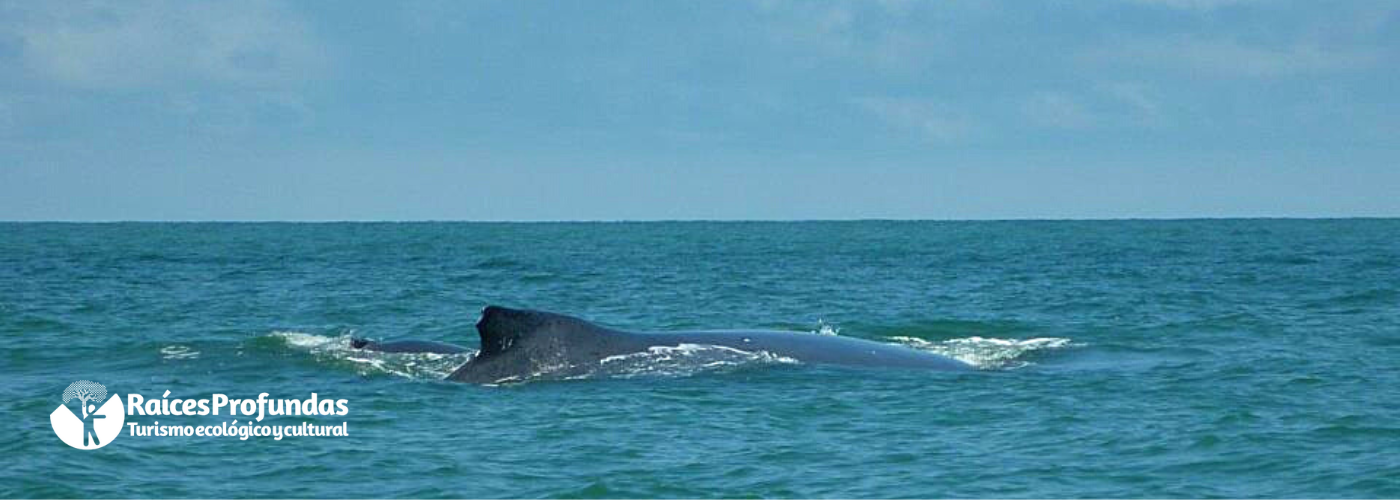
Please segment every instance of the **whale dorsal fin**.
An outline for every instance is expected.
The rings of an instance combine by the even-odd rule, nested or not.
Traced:
[[[492,305],[486,307],[482,312],[481,318],[476,325],[480,338],[483,355],[497,354],[513,346],[516,342],[549,324],[551,314],[527,310],[513,309]]]
[[[476,326],[479,334],[482,348],[481,355],[494,355],[513,348],[530,339],[564,334],[571,336],[609,331],[608,329],[579,318],[560,314],[533,310],[515,309],[491,305],[483,309],[481,317]]]

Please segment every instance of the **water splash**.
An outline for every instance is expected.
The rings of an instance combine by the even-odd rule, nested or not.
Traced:
[[[1012,339],[986,338],[977,336],[936,341],[930,341],[915,337],[897,336],[890,339],[906,346],[954,358],[982,369],[1012,369],[1024,367],[1033,363],[1021,358],[1027,354],[1035,351],[1059,349],[1073,345],[1068,338],[1045,337],[1026,339]]]
[[[390,375],[413,379],[435,380],[445,378],[473,356],[474,352],[454,354],[424,353],[388,353],[351,348],[350,343],[354,331],[335,336],[328,336],[289,331],[276,331],[268,336],[279,340],[287,347],[310,354],[316,361],[349,366],[363,376]]]
[[[819,318],[818,320],[817,328],[811,332],[813,333],[823,335],[839,335],[840,331],[840,327],[827,323]]]
[[[338,336],[327,336],[291,331],[275,331],[267,336],[281,341],[288,347],[317,354],[342,350],[349,350],[349,340],[354,332],[350,331]]]

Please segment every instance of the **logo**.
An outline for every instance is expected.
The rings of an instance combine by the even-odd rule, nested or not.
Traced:
[[[121,433],[126,413],[120,398],[114,394],[109,399],[106,387],[93,381],[81,380],[69,385],[63,393],[62,402],[51,414],[50,418],[54,431],[63,442],[77,449],[88,450],[100,448],[108,444]],[[77,412],[69,407],[69,402],[76,402]]]
[[[285,420],[297,417],[327,417],[348,415],[349,408],[347,399],[321,398],[313,391],[308,399],[290,399],[274,398],[264,391],[255,398],[235,399],[217,392],[207,399],[172,398],[168,389],[158,399],[145,397],[136,393],[127,394],[125,406],[120,395],[110,394],[102,384],[86,380],[80,380],[69,385],[63,393],[62,402],[50,415],[50,421],[56,435],[66,444],[77,449],[90,450],[104,447],[126,430],[127,434],[138,437],[232,437],[244,440],[255,437],[269,437],[279,441],[286,437],[348,437],[348,422],[341,422],[337,425],[324,422],[320,418],[291,425]],[[218,416],[222,414],[235,419],[212,425],[207,422],[162,424],[158,421],[140,422],[140,417],[158,417]],[[276,423],[263,423],[266,416],[278,417]],[[127,422],[127,416],[138,416],[135,421]]]

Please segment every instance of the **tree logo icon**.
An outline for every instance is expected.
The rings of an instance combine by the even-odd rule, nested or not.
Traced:
[[[125,410],[118,395],[114,394],[109,400],[106,387],[99,383],[86,380],[80,380],[69,385],[63,393],[62,403],[49,416],[55,432],[63,442],[75,448],[86,450],[101,448],[119,435],[124,424]],[[74,412],[67,403],[77,401],[78,412]]]

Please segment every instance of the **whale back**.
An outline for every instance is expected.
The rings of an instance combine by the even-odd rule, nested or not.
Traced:
[[[530,335],[548,324],[548,320],[543,313],[505,308],[493,305],[485,307],[476,326],[480,339],[482,354],[493,355],[503,352],[513,346],[517,341]]]
[[[607,330],[582,319],[555,313],[522,309],[513,309],[493,305],[485,308],[476,326],[480,339],[483,354],[494,355],[508,351],[518,344],[542,339],[544,337],[559,335],[578,335],[582,333],[601,332]]]
[[[473,359],[450,376],[451,380],[491,383],[527,376],[547,374],[568,376],[572,371],[585,371],[604,356],[635,347],[622,345],[628,342],[627,334],[605,328],[581,319],[560,314],[532,310],[487,306],[476,325],[482,348]]]
[[[487,384],[526,380],[538,377],[567,378],[590,374],[612,356],[642,352],[652,347],[691,344],[718,346],[750,352],[764,352],[807,363],[944,370],[964,370],[972,368],[961,361],[904,346],[848,337],[773,331],[704,331],[653,333],[626,332],[603,327],[579,318],[548,312],[487,306],[476,326],[483,347],[472,359],[449,376],[449,380]]]

